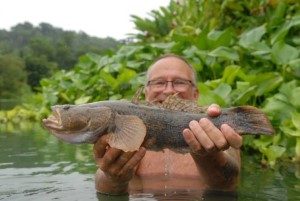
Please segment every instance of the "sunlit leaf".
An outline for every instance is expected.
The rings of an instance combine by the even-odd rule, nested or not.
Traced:
[[[272,53],[272,58],[275,63],[280,64],[287,64],[291,61],[298,58],[299,54],[298,50],[294,47],[287,44],[281,41],[276,43],[275,42],[274,47],[273,45],[271,53]]]
[[[75,104],[81,104],[88,103],[91,98],[90,96],[83,96],[75,100]]]
[[[101,71],[99,75],[100,75],[100,79],[102,79],[109,85],[113,87],[111,88],[116,88],[118,84],[115,78],[110,74],[104,71]]]
[[[291,98],[290,100],[293,105],[294,106],[299,109],[300,109],[300,100],[299,102],[300,98],[300,87],[295,87],[297,88],[293,88],[292,91]]]
[[[219,57],[224,58],[229,60],[233,60],[237,61],[239,60],[239,56],[237,52],[234,49],[226,47],[220,46],[222,47],[219,47],[208,53],[208,55],[215,57]]]
[[[200,105],[209,105],[213,103],[215,103],[221,105],[225,105],[225,101],[219,96],[211,90],[204,84],[199,82],[198,87],[200,94],[200,96],[198,101]]]
[[[209,48],[212,49],[214,49],[220,46],[229,46],[231,43],[233,39],[234,32],[230,29],[225,29],[227,30],[221,31],[213,30],[209,32],[207,36]]]
[[[298,112],[296,112],[292,114],[292,121],[294,125],[299,131],[300,133],[300,113]]]
[[[284,40],[285,37],[289,31],[291,27],[295,26],[299,26],[300,24],[300,15],[298,15],[294,16],[291,20],[287,20],[283,26],[276,32],[275,33],[271,38],[271,44],[275,44],[277,42]]]
[[[254,85],[257,85],[256,93],[255,91],[256,96],[260,96],[272,91],[273,90],[277,88],[283,81],[282,75],[281,77],[280,74],[271,72],[269,73],[261,74],[253,77],[253,80],[250,82]]]
[[[222,81],[229,84],[230,85],[234,84],[233,83],[237,78],[238,77],[243,77],[241,78],[245,77],[245,76],[240,66],[235,65],[231,65],[226,67],[223,73]]]
[[[294,59],[296,60],[291,60],[288,65],[291,67],[292,71],[292,72],[296,77],[300,78],[300,59]]]
[[[249,100],[255,93],[256,86],[251,86],[253,87],[250,87],[246,90],[239,94],[233,101],[234,104],[237,105],[242,105],[246,104],[247,100],[248,102]]]
[[[268,147],[269,148],[265,150],[264,153],[267,156],[268,160],[271,165],[275,165],[275,163],[276,159],[281,157],[285,151],[286,149],[285,147],[274,145],[272,145]]]
[[[256,27],[248,31],[243,33],[240,37],[239,44],[244,47],[247,48],[252,46],[252,44],[254,44],[260,41],[262,37],[266,32],[266,26],[265,24],[258,27]]]

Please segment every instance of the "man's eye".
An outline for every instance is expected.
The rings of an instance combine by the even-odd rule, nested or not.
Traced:
[[[152,84],[157,85],[165,85],[165,81],[156,81]]]
[[[175,80],[174,83],[176,85],[185,85],[188,83],[186,81],[182,80]]]

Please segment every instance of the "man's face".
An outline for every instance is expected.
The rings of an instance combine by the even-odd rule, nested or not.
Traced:
[[[165,100],[168,96],[176,93],[180,98],[185,99],[195,100],[198,98],[199,94],[197,89],[194,85],[193,80],[193,73],[191,68],[183,61],[178,58],[174,57],[167,57],[159,60],[153,64],[149,71],[149,76],[147,80],[151,82],[145,86],[145,96],[147,101],[152,102],[161,102]],[[162,84],[165,83],[165,86]]]

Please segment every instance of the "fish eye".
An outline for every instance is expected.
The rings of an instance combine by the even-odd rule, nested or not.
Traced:
[[[64,105],[63,108],[64,110],[68,110],[70,107],[70,105]]]

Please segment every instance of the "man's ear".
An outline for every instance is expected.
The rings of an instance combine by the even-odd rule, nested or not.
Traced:
[[[195,87],[194,94],[194,99],[197,100],[198,99],[200,94],[198,89],[196,88]]]
[[[148,89],[149,91],[148,86],[145,86],[144,89],[145,100],[147,101],[148,97]]]

